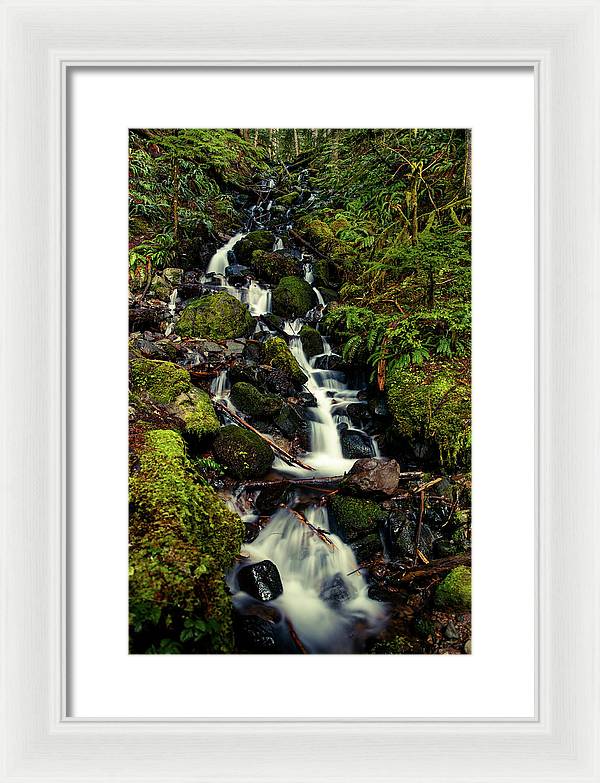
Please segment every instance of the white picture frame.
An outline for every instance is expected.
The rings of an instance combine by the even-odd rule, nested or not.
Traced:
[[[598,297],[600,94],[598,90],[600,10],[598,0],[536,0],[451,3],[429,0],[417,4],[388,0],[362,5],[346,0],[242,3],[235,0],[127,3],[94,0],[73,4],[13,0],[3,4],[2,163],[3,308],[2,355],[6,361],[2,388],[4,532],[2,539],[2,781],[15,781],[352,780],[491,781],[600,781],[598,614],[600,589],[597,548],[598,411],[594,396],[599,380],[596,302]],[[80,720],[65,716],[66,374],[66,76],[72,66],[256,66],[471,67],[528,66],[534,69],[537,91],[538,421],[538,714],[535,721],[274,721]]]

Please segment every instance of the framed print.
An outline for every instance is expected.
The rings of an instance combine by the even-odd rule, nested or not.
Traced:
[[[3,480],[7,514],[3,540],[3,781],[20,780],[463,780],[598,781],[596,498],[598,416],[592,391],[597,387],[598,7],[597,1],[443,4],[261,3],[114,4],[89,1],[75,5],[7,3],[3,15],[2,219],[5,248]]]

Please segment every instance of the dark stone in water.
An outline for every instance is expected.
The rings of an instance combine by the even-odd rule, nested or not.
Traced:
[[[358,460],[351,469],[348,475],[343,482],[343,487],[354,494],[383,494],[391,496],[397,490],[401,472],[399,464],[392,458],[368,458]]]
[[[373,457],[374,452],[371,440],[366,434],[355,430],[348,429],[341,434],[341,443],[343,456],[348,459],[363,458]]]
[[[339,572],[338,574],[324,582],[320,592],[320,596],[321,600],[334,606],[338,606],[349,598],[350,594],[342,576]]]
[[[290,486],[289,484],[282,485],[277,483],[272,486],[263,488],[258,495],[255,502],[255,506],[258,511],[263,514],[273,514],[282,504],[285,505],[287,501],[287,497]]]
[[[343,367],[343,363],[341,357],[336,354],[325,355],[317,356],[314,361],[314,365],[315,369],[328,370],[341,370]]]
[[[270,601],[275,599],[283,593],[283,587],[279,573],[275,564],[268,560],[264,560],[244,567],[238,572],[238,581],[240,589],[257,599],[263,601]]]
[[[231,284],[236,285],[244,285],[250,272],[249,267],[241,264],[233,264],[226,267],[225,274]]]
[[[291,405],[284,403],[274,422],[279,429],[287,438],[291,438],[306,429],[306,423],[304,419],[297,409]]]
[[[266,388],[270,391],[284,397],[294,396],[296,393],[296,387],[287,374],[281,370],[277,369],[272,369],[268,374],[265,381]]]
[[[238,616],[234,620],[234,630],[236,645],[237,649],[241,652],[254,653],[273,653],[277,652],[277,647],[276,630],[274,624],[258,616]]]
[[[260,532],[260,525],[255,520],[250,522],[244,522],[245,530],[244,543],[250,543],[254,541],[258,536]]]
[[[411,509],[406,512],[391,512],[384,526],[385,549],[390,557],[413,557],[418,515],[415,510]],[[419,550],[428,558],[432,557],[433,547],[437,537],[428,525],[423,522],[421,530],[419,545]]]

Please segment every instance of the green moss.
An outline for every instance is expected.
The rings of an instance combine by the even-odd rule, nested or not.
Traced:
[[[272,295],[272,302],[273,312],[286,318],[298,317],[304,315],[317,304],[317,297],[312,287],[302,278],[290,276],[286,276],[280,280]]]
[[[274,245],[276,239],[274,234],[268,231],[262,230],[258,230],[249,233],[237,242],[233,248],[237,263],[249,264],[255,250],[260,250],[271,251]]]
[[[253,251],[250,266],[260,280],[270,283],[278,283],[282,277],[294,275],[298,272],[298,263],[294,258],[279,253],[260,250]]]
[[[412,367],[396,370],[389,374],[386,383],[386,390],[388,405],[398,431],[409,440],[414,448],[419,442],[432,443],[437,446],[442,464],[451,469],[460,464],[467,464],[470,458],[471,432],[471,414],[470,387],[460,382],[460,370],[454,371],[449,367],[429,375],[423,370]]]
[[[436,588],[435,597],[435,602],[438,606],[458,608],[459,609],[470,609],[471,603],[471,570],[464,566],[458,566],[452,570]]]
[[[306,375],[302,370],[298,362],[291,352],[284,339],[279,337],[274,337],[267,340],[263,345],[263,352],[262,357],[264,362],[272,367],[280,370],[284,372],[299,383],[304,384],[308,379]]]
[[[146,391],[154,402],[161,404],[169,404],[174,402],[179,395],[188,391],[192,388],[189,373],[184,369],[170,362],[137,358],[130,361],[130,373],[133,392],[141,390]]]
[[[281,410],[282,404],[282,400],[275,395],[265,394],[249,383],[245,382],[239,382],[234,384],[231,390],[231,399],[234,405],[240,410],[252,416],[270,418],[276,415]]]
[[[246,306],[226,291],[193,299],[187,304],[175,326],[176,333],[184,337],[196,337],[220,340],[249,336],[255,328],[255,322]]]
[[[176,401],[177,406],[181,410],[187,433],[200,438],[215,434],[220,429],[220,423],[217,417],[209,396],[206,392],[200,390],[192,387],[188,393],[179,396]]]
[[[244,428],[233,425],[229,425],[220,429],[213,445],[213,449],[217,459],[233,477],[240,480],[250,478],[259,477],[267,473],[271,466],[274,458],[273,452],[266,442],[256,434]]]
[[[230,600],[223,576],[238,554],[243,536],[243,524],[210,487],[197,482],[197,476],[187,456],[181,435],[171,430],[153,430],[146,433],[143,445],[132,457],[130,480],[130,554],[129,567],[130,623],[130,648],[132,652],[231,652],[233,645]]]
[[[299,335],[304,352],[308,358],[323,353],[323,341],[321,336],[317,330],[305,324],[300,331]]]
[[[276,203],[283,206],[288,207],[294,204],[297,199],[299,194],[296,192],[291,192],[281,196],[276,199]]]
[[[170,362],[137,358],[130,361],[131,393],[132,399],[139,407],[144,408],[143,391],[147,394],[152,402],[170,406],[173,413],[183,421],[186,431],[199,439],[217,432],[220,425],[208,394],[198,389],[192,385],[189,374],[186,370]]]
[[[377,532],[378,524],[387,518],[387,514],[383,508],[373,501],[354,498],[338,494],[332,497],[329,502],[329,508],[333,512],[332,531],[341,536],[346,542],[353,543]]]

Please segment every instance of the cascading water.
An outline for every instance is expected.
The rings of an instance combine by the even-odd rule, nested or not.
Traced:
[[[308,653],[352,653],[361,649],[365,640],[376,633],[382,628],[386,618],[384,605],[369,598],[365,580],[359,571],[353,551],[337,536],[329,532],[327,512],[323,506],[311,505],[304,512],[305,525],[291,508],[278,509],[253,543],[243,546],[245,559],[229,578],[230,586],[234,592],[233,603],[241,613],[250,612],[259,602],[237,588],[237,571],[249,562],[271,561],[277,566],[283,586],[283,593],[269,604],[279,610],[277,617],[277,633],[284,642],[290,637],[289,623]]]
[[[361,649],[366,639],[380,631],[386,619],[385,606],[368,597],[366,581],[360,571],[351,547],[330,532],[327,509],[321,504],[300,504],[301,512],[296,511],[293,502],[275,513],[253,542],[243,546],[243,558],[228,578],[235,606],[241,614],[260,612],[261,603],[239,588],[236,575],[243,566],[266,560],[276,564],[283,586],[283,593],[269,604],[277,610],[276,631],[281,644],[293,651],[292,638],[296,638],[306,651],[312,653],[350,653]],[[357,399],[358,391],[348,389],[342,373],[315,367],[318,360],[333,354],[328,341],[323,337],[323,354],[308,361],[298,335],[304,320],[284,321],[284,331],[290,335],[289,348],[308,378],[306,387],[316,399],[316,406],[310,408],[310,451],[301,458],[312,467],[312,471],[290,466],[276,456],[273,469],[284,475],[341,476],[356,462],[343,456],[338,425],[346,420],[345,411],[348,404]],[[253,281],[244,289],[234,289],[255,315],[270,311],[270,290]],[[213,396],[235,411],[229,397],[229,386],[226,372],[222,372],[213,382],[211,389]],[[228,253],[222,252],[208,270],[222,275]],[[236,510],[245,521],[257,521],[259,515],[238,504]],[[312,265],[304,264],[305,278],[312,284],[314,279]],[[324,304],[320,292],[315,288],[319,303]]]

